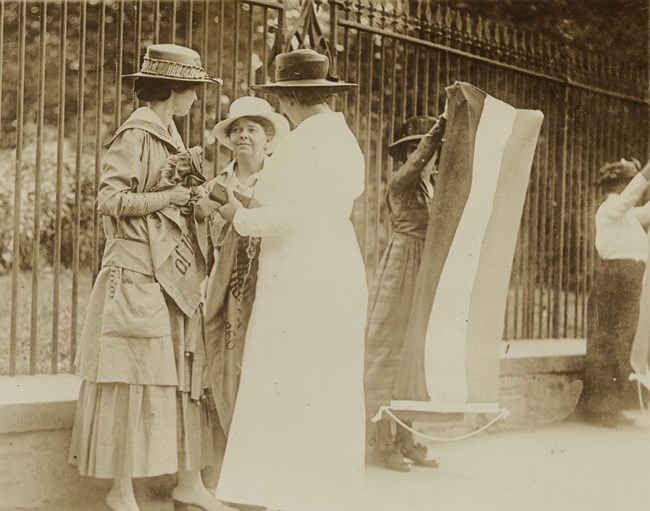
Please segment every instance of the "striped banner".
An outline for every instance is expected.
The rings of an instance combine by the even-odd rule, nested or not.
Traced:
[[[448,121],[440,159],[439,172],[414,301],[391,409],[451,412],[485,412],[498,410],[499,359],[511,267],[531,168],[543,116],[539,111],[517,109],[484,93],[470,84],[458,82],[446,89]]]

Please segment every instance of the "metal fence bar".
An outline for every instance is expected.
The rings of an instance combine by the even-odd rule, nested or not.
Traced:
[[[578,280],[576,283],[576,296],[581,298],[579,305],[575,307],[574,323],[575,325],[575,337],[580,337],[586,334],[583,330],[584,324],[582,320],[584,312],[584,298],[588,289],[584,286],[586,271],[583,263],[586,259],[586,246],[583,240],[588,238],[583,234],[586,232],[587,202],[587,191],[586,186],[588,182],[583,153],[586,142],[584,135],[584,118],[583,99],[581,94],[577,106],[576,120],[577,126],[576,132],[577,134],[576,166],[578,173],[577,177],[579,198],[577,209],[578,215],[577,233],[582,234],[577,241],[578,248],[576,260],[576,264],[578,273]]]
[[[376,247],[373,262],[373,267],[378,269],[379,260],[384,248],[385,244],[380,243],[380,230],[382,223],[381,217],[382,203],[385,196],[384,189],[382,185],[382,176],[386,175],[390,175],[390,169],[385,169],[384,164],[384,156],[382,144],[378,144],[375,152],[376,186],[375,196],[376,204],[374,223],[374,232],[376,243]],[[384,134],[384,114],[385,96],[383,88],[378,99],[379,103],[378,108],[379,115],[377,133]],[[386,67],[385,63],[386,57],[385,42],[382,40],[380,54],[380,63],[379,76],[383,78],[386,74]],[[384,20],[383,15],[380,20],[383,25]],[[371,50],[372,48],[372,38],[371,40]]]
[[[95,149],[95,162],[94,185],[94,192],[96,197],[99,187],[99,183],[102,167],[103,146],[102,141],[104,86],[105,27],[106,6],[104,0],[100,0],[98,6],[99,14],[98,18],[99,28],[97,39],[96,57],[99,64],[97,72],[96,97]],[[99,271],[100,261],[100,219],[97,208],[93,208],[93,214],[92,259],[91,264],[92,278],[92,282],[94,282]],[[117,81],[122,80],[119,77]]]
[[[389,143],[397,140],[395,135],[397,124],[397,97],[397,88],[398,86],[396,68],[397,70],[397,42],[391,39],[391,57],[390,66],[391,67],[389,92],[390,104],[388,108],[389,118],[387,122],[388,126],[388,133]],[[394,159],[388,154],[388,164],[386,182],[387,187],[395,163]],[[392,234],[392,226],[389,220],[388,212],[386,212],[385,220],[386,228],[386,239],[388,240]]]
[[[247,38],[247,56],[245,64],[245,68],[247,73],[247,78],[246,82],[249,86],[254,80],[252,68],[252,57],[254,46],[254,41],[253,37],[254,31],[254,6],[249,5],[248,15]]]
[[[124,30],[124,21],[125,15],[124,0],[119,1],[119,9],[116,23],[117,27],[116,34],[116,48],[115,71],[115,107],[114,124],[117,128],[121,123],[122,101],[122,81],[121,77],[123,69]]]
[[[350,56],[351,52],[347,51],[344,53],[344,57],[343,76],[348,77],[350,74]],[[348,48],[350,39],[350,31],[347,27],[343,27],[343,44],[344,48]],[[344,94],[343,97],[343,108],[342,106],[344,112],[349,112],[348,102],[349,100],[350,94]],[[344,6],[345,16],[345,20],[350,16],[349,0],[347,0]],[[332,8],[336,9],[337,7],[335,3],[331,3]]]
[[[547,261],[548,248],[553,238],[552,230],[550,228],[551,220],[552,216],[548,214],[542,214],[542,221],[540,226],[542,242],[541,246],[546,249],[540,252],[540,279],[541,283],[540,304],[540,336],[550,337],[550,298],[551,292]],[[548,185],[550,181],[550,175],[551,143],[550,139],[552,132],[553,118],[549,118],[546,122],[542,124],[541,133],[545,142],[542,148],[542,155],[543,180],[542,193],[540,199],[541,208],[543,213],[548,212],[551,201],[551,191]],[[547,85],[542,89],[541,108],[545,111],[549,111],[545,107],[549,105],[552,97]]]
[[[204,0],[202,6],[203,10],[202,27],[203,27],[202,34],[201,55],[204,60],[205,58],[205,68],[210,70],[210,62],[208,49],[209,27],[209,0]],[[200,125],[201,129],[200,136],[200,144],[205,146],[205,139],[204,135],[207,118],[207,107],[208,91],[207,84],[202,84],[201,89],[201,96]]]
[[[173,0],[171,6],[171,11],[172,15],[171,20],[171,43],[174,44],[177,42],[176,36],[177,16],[177,0]]]
[[[541,330],[542,318],[541,296],[537,285],[540,275],[541,261],[540,257],[544,246],[542,242],[543,232],[540,225],[541,221],[542,185],[542,181],[541,177],[542,171],[540,160],[541,147],[537,147],[536,153],[533,164],[532,174],[533,198],[531,227],[532,233],[533,260],[531,264],[535,271],[530,272],[531,277],[529,283],[531,289],[532,299],[530,321],[530,332],[528,337],[532,338],[537,330],[536,325],[539,325],[539,330]],[[536,80],[532,85],[530,93],[531,97],[540,98],[540,89],[539,84]]]
[[[185,17],[186,21],[185,28],[185,46],[189,47],[193,47],[193,0],[186,0],[183,5],[185,8]],[[190,127],[191,115],[187,115],[182,119],[183,129],[183,141],[189,148],[192,144],[191,139],[191,132]]]
[[[371,173],[376,175],[381,173],[381,168],[375,170],[374,174],[371,170],[371,148],[372,138],[371,131],[373,123],[372,120],[372,104],[373,98],[372,89],[373,77],[372,38],[369,34],[367,41],[370,56],[367,60],[367,71],[363,76],[366,81],[365,96],[365,117],[366,121],[365,126],[365,143],[364,160],[366,164],[366,191],[364,204],[367,209],[363,212],[367,222],[371,224],[372,211],[370,191],[371,187]],[[373,256],[367,258],[366,260],[369,264],[373,264],[373,269],[377,267],[374,263],[378,247],[377,238],[373,239],[374,243],[371,245],[369,239],[374,230],[370,224],[366,232],[367,236],[365,240],[366,246],[366,251],[372,246],[374,249]],[[360,50],[363,54],[363,44]],[[363,85],[360,79],[359,86]],[[379,208],[378,201],[376,207]]]
[[[16,134],[16,148],[14,190],[13,246],[12,261],[10,339],[10,375],[16,375],[17,341],[17,324],[19,301],[19,295],[20,243],[20,226],[21,204],[22,176],[24,109],[25,63],[26,27],[27,21],[26,13],[27,7],[26,3],[21,3],[17,6],[19,11],[18,48],[18,55],[19,67],[17,81],[17,111]]]
[[[565,262],[561,283],[564,294],[563,307],[563,337],[569,337],[569,332],[570,328],[569,321],[569,305],[571,294],[570,282],[572,269],[572,254],[573,244],[571,238],[573,232],[572,225],[574,219],[573,208],[575,196],[573,192],[574,177],[573,154],[573,150],[575,139],[575,131],[567,127],[566,138],[566,159],[563,163],[565,180],[565,184],[562,203],[566,206],[562,216],[564,220],[563,224],[566,230],[565,247],[563,258]],[[568,90],[568,99],[572,99],[571,90]],[[573,122],[568,123],[573,126]],[[576,120],[572,118],[571,121]]]
[[[5,4],[6,0],[0,0],[0,121],[2,118],[2,109],[3,87],[4,63],[4,44],[5,22]]]
[[[55,226],[53,264],[53,300],[52,339],[50,372],[55,375],[58,371],[59,343],[60,290],[62,235],[61,231],[62,209],[64,150],[65,116],[66,67],[67,53],[67,35],[68,1],[64,0],[61,4],[60,15],[58,90],[57,105],[58,109],[57,124],[57,148],[55,206]]]
[[[155,0],[154,5],[154,21],[153,19],[154,27],[154,44],[158,44],[160,40],[160,29],[161,19],[160,0]],[[207,23],[204,24],[207,26]]]
[[[368,196],[364,192],[362,200],[363,207],[362,212],[362,224],[360,236],[362,253],[364,257],[364,261],[368,259],[368,227],[367,222],[369,205]],[[357,30],[354,33],[353,43],[357,50],[355,53],[356,66],[355,67],[356,83],[360,82],[362,73],[361,54],[361,31]],[[358,137],[361,132],[361,94],[359,86],[357,87],[354,96],[354,123],[355,125],[354,132]],[[364,189],[368,189],[369,183],[369,177],[366,171],[364,185]],[[361,18],[361,5],[357,12],[357,18]]]
[[[87,2],[82,2],[80,6],[79,27],[79,41],[80,53],[79,58],[77,108],[77,128],[75,174],[75,198],[73,232],[73,245],[71,314],[70,347],[70,372],[75,372],[74,355],[76,349],[78,333],[77,323],[78,319],[79,280],[80,260],[80,221],[81,181],[82,155],[84,140],[84,129],[83,125],[85,108],[84,110],[86,52],[87,34]]]
[[[43,136],[45,88],[46,44],[47,22],[47,2],[43,0],[40,4],[39,33],[39,60],[37,114],[36,157],[34,183],[34,208],[32,254],[32,274],[31,307],[30,348],[29,370],[30,374],[36,374],[38,327],[39,284],[40,264],[41,179],[43,163]]]
[[[239,38],[234,37],[233,44],[233,59],[232,82],[232,96],[231,101],[239,97],[238,82],[239,84],[239,72],[237,64],[239,61],[240,50],[239,46]],[[241,21],[241,12],[239,4],[234,4],[234,33],[238,35]]]
[[[218,77],[223,78],[224,62],[223,58],[225,30],[224,31],[225,8],[225,2],[220,2],[217,28],[218,32],[217,38],[218,42],[217,61],[217,71]],[[214,175],[216,175],[219,168],[220,143],[215,140]],[[216,108],[216,122],[219,122],[222,118],[222,103],[220,99],[220,94],[218,92]],[[263,64],[266,65],[266,59]],[[220,86],[219,91],[222,90]]]
[[[134,48],[133,63],[133,73],[137,72],[140,68],[140,62],[142,50],[141,48],[142,20],[143,0],[135,0],[133,7],[133,12],[135,23],[135,29],[133,35],[133,44]],[[134,94],[132,101],[132,106],[133,110],[137,109],[139,105],[139,100]]]

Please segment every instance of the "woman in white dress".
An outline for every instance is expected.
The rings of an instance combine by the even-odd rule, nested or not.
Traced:
[[[276,56],[276,81],[252,89],[275,94],[288,117],[297,127],[280,142],[258,179],[255,196],[261,207],[246,209],[230,194],[230,202],[218,210],[241,235],[262,237],[256,297],[248,329],[239,390],[217,493],[221,500],[291,511],[358,511],[363,508],[364,438],[363,358],[367,292],[363,262],[350,217],[354,200],[364,191],[364,157],[342,114],[330,109],[331,95],[354,87],[329,76],[329,59],[313,50],[298,50]]]

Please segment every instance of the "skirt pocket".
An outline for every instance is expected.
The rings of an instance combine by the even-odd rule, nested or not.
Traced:
[[[119,337],[142,338],[153,338],[171,335],[171,330],[169,313],[160,284],[154,281],[148,282],[126,282],[122,277],[122,269],[115,268],[111,280],[111,284],[105,306],[102,330],[102,335]]]

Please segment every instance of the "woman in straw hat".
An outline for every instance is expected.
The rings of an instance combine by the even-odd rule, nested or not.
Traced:
[[[650,224],[650,202],[641,207],[635,207],[646,191],[650,180],[650,161],[641,170],[639,161],[622,160],[604,165],[600,170],[597,181],[603,200],[596,213],[595,222],[596,231],[595,242],[598,258],[588,302],[587,347],[583,377],[583,389],[578,408],[581,415],[587,421],[604,427],[617,427],[635,422],[621,413],[635,402],[635,386],[627,380],[630,373],[630,354],[639,316],[639,304],[644,273],[648,256],[648,242],[645,230]]]
[[[398,165],[388,180],[386,204],[393,231],[378,268],[370,297],[366,335],[365,367],[364,384],[368,420],[372,419],[382,405],[388,405],[391,400],[403,351],[409,315],[413,300],[433,195],[433,185],[436,157],[439,151],[446,124],[444,113],[438,119],[430,116],[416,116],[405,121],[400,127],[398,139],[389,146],[388,151]],[[391,420],[383,417],[376,425],[369,422],[368,449],[371,458],[389,469],[404,472],[409,471],[413,463],[420,466],[438,467],[437,461],[427,458],[426,447],[415,443],[411,433],[398,426],[394,439],[391,433]]]
[[[216,496],[224,500],[290,511],[356,511],[363,509],[364,453],[363,348],[367,295],[363,263],[350,216],[354,201],[364,190],[364,157],[342,114],[330,109],[331,95],[354,87],[329,76],[329,58],[309,49],[279,54],[275,61],[275,82],[251,88],[277,95],[281,108],[297,127],[279,143],[256,183],[255,197],[260,207],[244,209],[230,192],[230,202],[218,210],[241,235],[262,238],[256,296],[248,329],[241,380]]]
[[[200,155],[200,148],[187,152],[172,118],[187,115],[196,98],[196,87],[203,83],[221,83],[204,72],[197,52],[179,45],[149,45],[140,71],[135,74],[135,93],[147,105],[134,111],[108,143],[98,193],[98,206],[107,240],[101,268],[93,287],[76,361],[82,381],[71,442],[70,459],[82,475],[114,480],[105,502],[114,511],[138,511],[131,478],[178,472],[178,484],[173,493],[176,509],[196,508],[213,511],[226,509],[205,490],[199,471],[207,461],[201,455],[209,439],[209,418],[201,376],[206,362],[200,310],[200,284],[205,274],[204,247],[200,237],[201,226],[195,222],[191,204],[195,198],[178,176],[181,161],[192,162]],[[185,184],[202,180],[194,168]]]
[[[216,250],[215,259],[206,288],[205,331],[210,383],[215,402],[218,421],[216,431],[221,449],[225,446],[224,438],[228,435],[239,381],[245,336],[254,299],[257,276],[260,239],[248,236],[240,236],[229,222],[224,222],[221,216],[215,212],[222,204],[206,197],[197,203],[196,213],[199,217],[210,215],[210,237]],[[291,130],[285,117],[275,112],[267,101],[261,98],[246,96],[237,99],[231,104],[228,117],[214,127],[213,132],[220,143],[233,151],[235,158],[205,187],[213,192],[215,187],[229,187],[252,199],[259,172],[263,169],[268,154],[272,153],[278,143]],[[217,464],[221,461],[223,454],[221,450]]]

